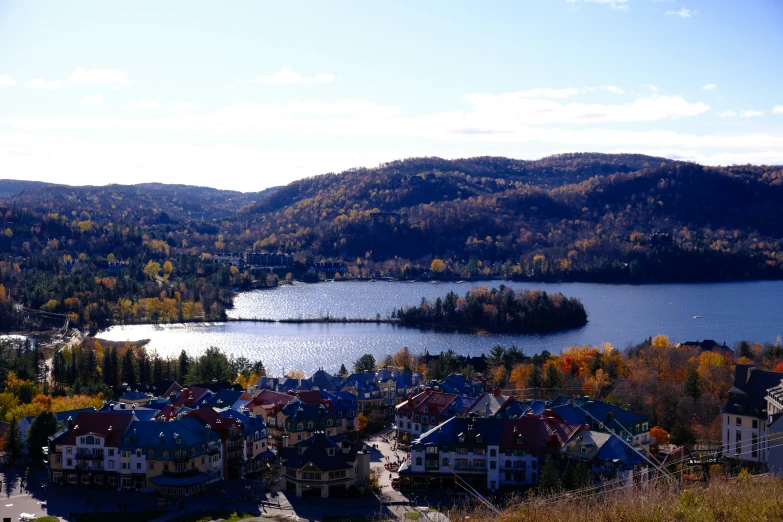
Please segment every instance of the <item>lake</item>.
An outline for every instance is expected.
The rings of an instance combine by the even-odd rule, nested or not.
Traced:
[[[588,324],[582,328],[545,335],[473,334],[425,331],[388,324],[295,324],[237,322],[192,324],[115,326],[99,333],[99,337],[115,341],[150,339],[149,349],[164,355],[177,355],[183,349],[194,355],[213,345],[235,355],[263,361],[271,376],[293,369],[304,370],[308,375],[320,367],[335,372],[343,362],[348,369],[361,354],[370,353],[379,359],[406,345],[413,353],[436,353],[449,348],[460,354],[485,354],[495,345],[516,345],[529,355],[546,349],[556,353],[571,345],[610,343],[618,349],[663,332],[674,342],[712,339],[732,345],[741,340],[772,342],[783,333],[783,281],[632,285],[577,283],[515,283],[503,281],[486,281],[487,286],[505,285],[515,289],[537,288],[552,293],[558,292],[581,299],[588,314]],[[229,316],[236,318],[312,318],[324,316],[358,318],[387,316],[398,307],[419,303],[422,297],[434,298],[452,291],[462,295],[476,283],[373,282],[345,282],[290,285],[238,294]]]

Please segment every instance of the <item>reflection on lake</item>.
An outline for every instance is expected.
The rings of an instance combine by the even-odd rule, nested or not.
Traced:
[[[335,372],[343,362],[347,367],[363,353],[371,353],[378,359],[404,346],[417,354],[427,349],[432,353],[450,349],[461,354],[485,354],[495,345],[517,345],[530,355],[545,349],[555,352],[574,344],[596,344],[608,342],[619,348],[663,332],[674,341],[713,339],[731,345],[743,339],[771,342],[783,333],[783,281],[695,284],[625,285],[571,283],[516,283],[490,281],[481,284],[496,286],[502,284],[517,289],[537,288],[582,299],[590,322],[582,328],[546,335],[483,335],[422,331],[383,324],[287,324],[236,322],[156,326],[146,325],[114,327],[100,333],[99,337],[117,341],[151,339],[148,348],[164,355],[176,355],[183,349],[195,354],[210,346],[217,346],[234,355],[263,360],[270,374],[280,374],[283,370],[300,369],[309,374],[319,367]],[[300,284],[245,293],[236,297],[230,317],[249,318],[350,317],[386,317],[396,308],[444,295],[451,290],[463,295],[472,285],[451,283],[444,284],[385,282],[326,283],[311,285]]]

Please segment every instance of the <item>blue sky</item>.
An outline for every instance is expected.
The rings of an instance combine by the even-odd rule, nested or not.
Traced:
[[[0,177],[80,184],[175,182],[253,191],[307,176],[413,156],[461,157],[496,154],[525,160],[568,151],[637,152],[714,164],[783,163],[783,3],[777,0],[718,1],[644,0],[523,0],[504,2],[219,2],[33,2],[0,0]]]

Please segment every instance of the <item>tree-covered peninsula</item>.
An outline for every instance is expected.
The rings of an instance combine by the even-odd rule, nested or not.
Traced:
[[[543,333],[569,329],[583,326],[587,321],[587,314],[580,300],[566,297],[562,293],[551,294],[538,290],[516,291],[501,284],[500,288],[473,287],[462,298],[453,292],[449,292],[444,299],[438,298],[433,301],[422,300],[420,306],[404,307],[396,311],[394,315],[402,326],[448,328],[481,330],[500,333]]]

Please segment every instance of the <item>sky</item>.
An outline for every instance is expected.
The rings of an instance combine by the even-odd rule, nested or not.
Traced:
[[[251,192],[309,176],[418,156],[453,158],[492,155],[531,160],[562,152],[634,152],[711,164],[783,164],[783,3],[778,0],[577,0],[333,2],[189,1],[0,1],[0,177],[77,184],[184,183]]]

